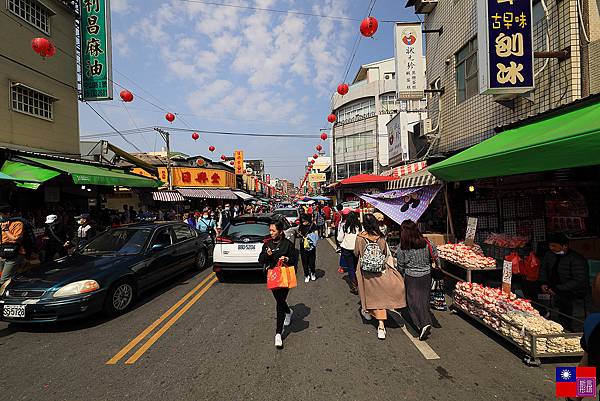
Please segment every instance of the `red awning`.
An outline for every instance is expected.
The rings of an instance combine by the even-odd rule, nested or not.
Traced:
[[[345,186],[361,184],[374,183],[386,182],[395,180],[399,179],[397,177],[389,176],[385,176],[366,174],[361,174],[354,176],[350,177],[341,181],[340,180],[340,184]]]

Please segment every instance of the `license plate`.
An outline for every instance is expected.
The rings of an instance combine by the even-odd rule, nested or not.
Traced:
[[[238,250],[243,251],[243,250],[252,251],[256,250],[256,244],[239,244],[238,246]]]
[[[3,312],[3,317],[10,318],[24,318],[25,316],[25,309],[26,305],[4,305]]]

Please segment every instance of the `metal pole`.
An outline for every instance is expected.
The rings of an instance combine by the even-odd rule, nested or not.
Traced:
[[[167,162],[167,172],[168,184],[168,188],[171,192],[173,190],[172,179],[172,170],[170,156],[170,133],[158,127],[152,128],[161,135],[166,144]]]

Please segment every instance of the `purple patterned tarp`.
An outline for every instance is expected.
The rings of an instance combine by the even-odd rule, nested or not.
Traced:
[[[430,204],[441,188],[441,185],[432,185],[419,188],[414,188],[391,191],[374,195],[358,194],[360,198],[369,203],[400,225],[404,220],[418,221]]]

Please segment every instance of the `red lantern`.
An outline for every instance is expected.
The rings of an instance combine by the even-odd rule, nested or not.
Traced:
[[[34,38],[31,43],[31,46],[34,51],[38,54],[39,54],[43,51],[44,51],[48,48],[49,40],[45,38],[40,37],[38,38]]]
[[[226,161],[227,157],[225,155],[221,155],[221,160]]]
[[[125,102],[130,102],[132,101],[134,97],[132,93],[128,90],[125,89],[121,91],[120,94],[121,99]]]
[[[316,150],[320,152],[322,150],[322,146],[321,145],[317,145],[316,148]]]
[[[348,93],[349,89],[349,86],[345,83],[343,83],[338,85],[337,90],[338,94],[342,95],[342,96]]]
[[[313,159],[317,159],[318,158],[318,154],[314,154],[313,157]]]
[[[166,120],[171,123],[175,120],[175,116],[174,114],[169,112],[165,116]]]
[[[211,145],[211,147],[210,145],[208,149],[210,152],[214,152],[216,148],[215,147]]]
[[[232,166],[234,166],[235,162],[234,164],[234,161],[230,161],[230,163],[228,163]]]
[[[204,160],[199,158],[199,159],[196,160],[196,164],[200,166],[204,166],[205,165],[205,161]]]
[[[372,37],[376,32],[378,28],[378,22],[376,18],[371,16],[366,18],[361,22],[360,29],[361,34],[366,37]]]
[[[191,135],[191,136],[194,141],[195,139],[195,141],[199,139],[199,134],[195,132]]]
[[[320,137],[321,137],[322,140],[327,140],[328,136],[327,134],[323,132]]]
[[[334,123],[335,122],[337,118],[336,118],[335,114],[330,114],[327,118],[327,119],[330,123]]]
[[[55,55],[56,51],[56,49],[54,45],[49,41],[48,40],[48,45],[45,51],[40,52],[40,55],[43,57],[52,57]]]

